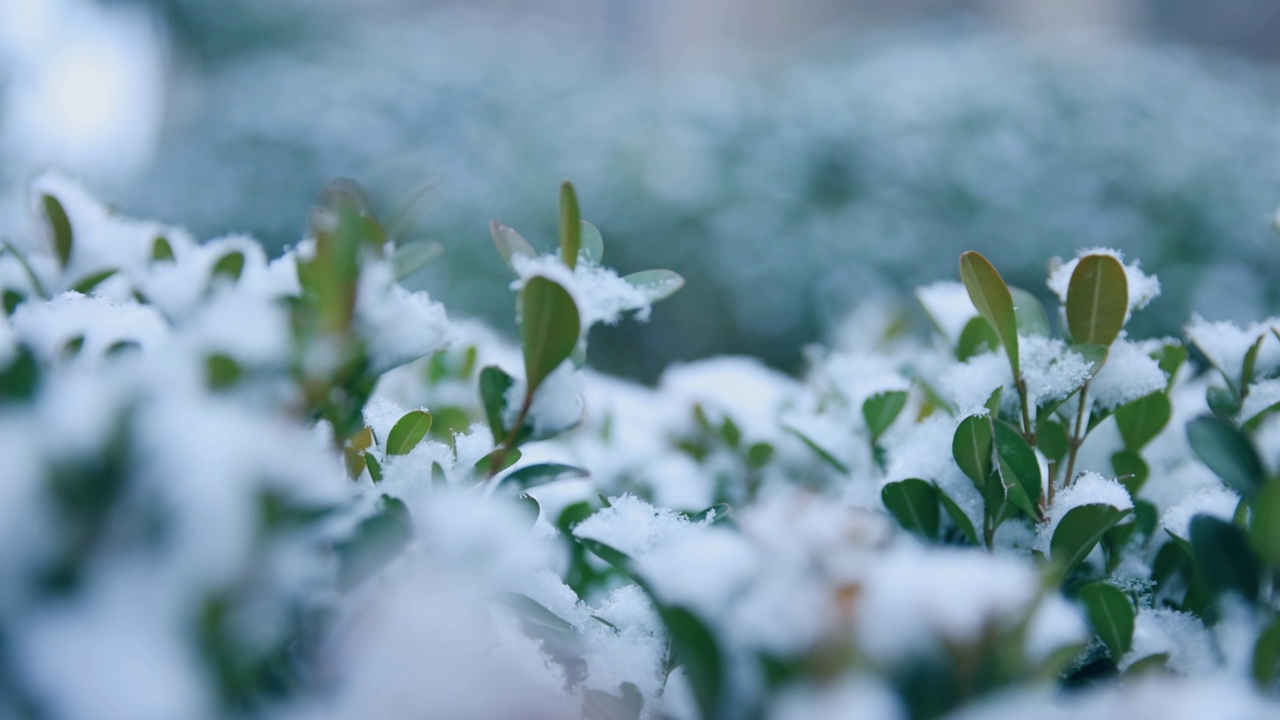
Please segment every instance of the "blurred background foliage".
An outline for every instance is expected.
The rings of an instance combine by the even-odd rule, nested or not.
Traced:
[[[921,321],[906,293],[917,284],[954,276],[956,255],[973,248],[994,259],[1009,281],[1046,297],[1043,258],[1095,246],[1116,247],[1162,277],[1166,298],[1134,322],[1136,335],[1177,334],[1193,309],[1210,318],[1244,321],[1280,307],[1278,240],[1269,224],[1280,199],[1280,89],[1271,63],[1280,58],[1280,6],[1256,0],[1220,5],[1150,0],[907,2],[758,0],[481,2],[173,0],[0,0],[0,127],[0,229],[20,237],[22,188],[35,170],[56,162],[128,213],[184,224],[201,236],[248,231],[276,249],[299,240],[318,189],[331,177],[346,176],[367,186],[385,217],[407,209],[411,236],[438,240],[445,256],[409,283],[443,299],[453,313],[480,316],[512,332],[508,274],[488,240],[487,222],[498,218],[549,252],[554,244],[556,186],[566,176],[579,187],[584,217],[600,227],[619,271],[668,266],[688,278],[687,289],[655,311],[651,325],[598,329],[590,360],[603,369],[651,380],[667,362],[722,353],[751,353],[787,370],[799,367],[802,345],[828,335],[863,300],[898,302],[906,319]]]

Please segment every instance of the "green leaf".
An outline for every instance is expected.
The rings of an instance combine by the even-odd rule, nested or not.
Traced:
[[[1050,337],[1050,327],[1048,317],[1043,305],[1035,296],[1028,292],[1019,288],[1010,286],[1009,291],[1013,301],[1018,330],[1024,335],[1046,337]]]
[[[772,444],[765,442],[757,442],[749,446],[746,455],[746,462],[748,466],[753,469],[758,469],[768,464],[774,456],[775,451]]]
[[[1121,510],[1106,504],[1089,504],[1076,507],[1067,512],[1054,531],[1050,545],[1050,558],[1059,565],[1060,571],[1064,577],[1082,563],[1108,530],[1129,514],[1129,510]]]
[[[92,273],[75,282],[72,287],[72,291],[87,295],[102,282],[116,274],[118,270],[114,268],[109,268]]]
[[[163,236],[157,236],[154,240],[152,245],[151,258],[152,262],[167,261],[176,261],[176,256],[172,247],[168,240]]]
[[[689,518],[691,522],[696,524],[707,522],[709,519],[712,524],[727,519],[731,511],[731,506],[726,503],[718,503],[700,511]]]
[[[23,400],[32,398],[39,386],[40,378],[40,369],[33,353],[27,347],[21,347],[6,367],[0,370],[0,399]]]
[[[1186,432],[1190,446],[1203,463],[1211,470],[1229,487],[1233,489],[1246,499],[1252,499],[1261,487],[1266,477],[1262,462],[1249,439],[1238,429],[1216,417],[1207,415],[1195,418],[1186,425]]]
[[[1258,555],[1272,570],[1280,572],[1280,480],[1272,480],[1264,486],[1252,503],[1252,521],[1249,527],[1249,535],[1254,549]]]
[[[993,458],[992,453],[993,439],[990,419],[986,416],[973,415],[966,418],[960,422],[953,437],[952,452],[957,465],[974,483],[981,490],[993,468]]]
[[[213,390],[222,390],[235,384],[243,377],[243,372],[239,364],[229,356],[222,354],[214,354],[206,357],[206,379],[208,387]]]
[[[1128,403],[1116,409],[1114,416],[1127,450],[1138,452],[1166,426],[1172,416],[1172,407],[1168,397],[1162,392],[1156,392]]]
[[[405,455],[414,449],[429,432],[432,422],[432,416],[428,412],[421,410],[414,410],[405,414],[399,419],[388,433],[386,443],[386,454],[391,455]]]
[[[1079,596],[1084,605],[1089,622],[1110,651],[1112,658],[1118,661],[1129,651],[1132,641],[1135,623],[1135,611],[1129,600],[1122,591],[1111,585],[1099,582],[1094,582],[1082,588]]]
[[[426,240],[400,244],[396,246],[391,262],[394,269],[395,279],[399,281],[403,281],[411,277],[443,255],[444,249],[440,243]]]
[[[957,528],[972,544],[977,545],[979,541],[976,530],[971,520],[955,501],[935,485],[938,499],[952,522]]]
[[[61,202],[51,195],[42,194],[42,202],[49,225],[52,237],[55,253],[59,261],[59,265],[64,268],[68,265],[73,245],[73,233],[69,218]]]
[[[576,265],[581,246],[581,220],[578,200],[573,185],[566,179],[561,183],[559,214],[559,229],[561,256],[562,261],[568,268],[573,269]]]
[[[567,476],[575,478],[587,477],[589,473],[584,469],[574,466],[556,463],[540,463],[521,468],[503,477],[500,483],[500,487],[513,486],[522,491],[541,484]]]
[[[842,475],[847,475],[850,471],[848,467],[815,441],[808,437],[798,430],[789,426],[784,426],[783,429],[796,437],[824,461]]]
[[[627,555],[609,545],[593,539],[574,536],[577,542],[602,560],[626,574],[634,578],[631,558]]]
[[[905,406],[908,396],[906,391],[898,390],[879,392],[866,399],[862,406],[862,413],[869,429],[873,440],[879,438],[891,425]]]
[[[1186,347],[1180,344],[1164,344],[1159,350],[1151,355],[1157,362],[1161,370],[1169,378],[1166,387],[1166,391],[1172,387],[1178,371],[1187,358],[1188,353]]]
[[[0,246],[17,261],[22,268],[34,292],[41,297],[48,298],[49,296],[35,271],[29,263],[25,255],[16,248],[7,240],[0,239]]]
[[[984,317],[977,316],[970,319],[965,325],[958,339],[955,350],[956,358],[963,362],[983,353],[995,350],[1000,347],[999,338],[990,323]]]
[[[922,479],[910,478],[901,481],[889,483],[882,488],[881,497],[886,507],[903,528],[926,539],[933,539],[937,537],[940,520],[938,493],[934,486]]]
[[[1162,652],[1150,655],[1137,660],[1130,664],[1123,673],[1123,677],[1128,678],[1136,677],[1152,673],[1161,673],[1168,672],[1168,663],[1170,659],[1169,653]]]
[[[1250,347],[1244,357],[1242,364],[1239,387],[1242,393],[1252,382],[1256,366],[1257,359],[1262,345],[1267,335],[1262,333]]]
[[[492,465],[493,459],[497,453],[501,452],[501,447],[486,455],[476,462],[473,467],[476,474],[482,476],[490,474],[491,470],[493,474],[504,471],[518,462],[522,456],[522,452],[519,449],[513,448],[508,451],[502,456],[502,460],[495,469]]]
[[[1208,388],[1206,392],[1206,403],[1214,415],[1225,422],[1231,423],[1236,415],[1242,408],[1242,400],[1233,389],[1214,386]]]
[[[366,452],[362,455],[365,461],[366,467],[369,472],[372,482],[376,484],[381,482],[383,477],[380,463],[372,453]]]
[[[1127,279],[1123,265],[1114,256],[1097,254],[1081,258],[1073,272],[1069,283],[1066,304],[1067,323],[1074,342],[1110,346],[1123,328],[1128,309],[1128,292]]]
[[[1034,519],[1040,519],[1038,505],[1042,491],[1042,481],[1039,464],[1035,452],[1020,434],[1004,422],[995,422],[994,442],[1000,472],[1007,486],[1014,481],[1021,489],[1021,495],[1012,492],[1009,497],[1012,502]]]
[[[1111,463],[1119,482],[1125,486],[1131,496],[1135,498],[1149,477],[1149,466],[1137,452],[1125,450],[1112,454]]]
[[[339,585],[344,590],[349,590],[375,574],[393,560],[412,537],[413,531],[411,516],[402,501],[383,495],[382,506],[378,512],[360,522],[351,538],[336,547],[339,563]]]
[[[245,257],[243,253],[239,251],[232,251],[220,258],[214,265],[211,272],[211,279],[215,279],[219,277],[224,277],[234,282],[239,279],[243,271],[245,264]]]
[[[506,404],[506,394],[515,383],[515,379],[497,366],[487,366],[479,373],[479,385],[481,397],[487,420],[495,440],[499,441],[506,436],[507,432],[503,420]]]
[[[683,667],[693,689],[703,720],[711,720],[721,717],[721,698],[723,690],[723,675],[721,653],[712,634],[701,620],[683,607],[662,608],[660,614],[668,632],[674,663]]]
[[[1261,580],[1261,566],[1243,530],[1232,524],[1209,515],[1195,515],[1189,525],[1190,542],[1197,575],[1212,595],[1216,596],[1233,591],[1248,600],[1256,600]]]
[[[511,228],[495,220],[490,222],[490,233],[496,248],[507,265],[514,268],[514,258],[518,256],[530,259],[537,258],[537,253],[528,241]]]
[[[11,289],[5,289],[3,292],[3,308],[6,316],[12,315],[16,308],[24,302],[26,298],[23,294]]]
[[[650,303],[655,303],[673,295],[685,285],[685,279],[671,270],[661,269],[650,269],[629,274],[621,278],[626,282],[640,291]]]
[[[1017,332],[1017,318],[1010,291],[999,274],[987,259],[977,252],[969,251],[960,256],[960,275],[971,300],[982,316],[991,324],[1005,349],[1015,379],[1021,379]]]
[[[571,295],[560,285],[544,277],[536,276],[529,279],[521,292],[521,322],[520,333],[525,365],[528,398],[532,397],[536,390],[549,374],[573,353],[581,330],[578,310]]]
[[[742,437],[741,430],[731,418],[725,417],[720,429],[719,435],[730,448],[737,449],[740,445]]]
[[[1036,437],[1037,447],[1049,461],[1054,462],[1062,460],[1066,455],[1069,449],[1069,441],[1066,429],[1060,422],[1050,420],[1044,423],[1038,428]]]
[[[1254,647],[1252,662],[1253,677],[1261,690],[1270,690],[1280,674],[1280,618],[1270,624],[1259,636]]]
[[[598,265],[602,263],[604,250],[603,239],[598,229],[592,224],[584,220],[581,223],[581,246],[579,250],[579,260]]]

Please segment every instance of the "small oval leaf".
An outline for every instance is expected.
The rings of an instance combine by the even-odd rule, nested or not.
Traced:
[[[991,324],[1005,349],[1015,379],[1021,378],[1017,332],[1018,328],[1016,313],[1009,289],[992,264],[982,255],[972,250],[961,255],[960,262],[960,275],[972,302],[982,316]]]
[[[58,199],[45,193],[42,197],[42,203],[49,225],[55,253],[59,261],[60,266],[64,268],[68,265],[73,245],[73,233],[69,218],[63,206]]]
[[[531,397],[543,380],[574,352],[580,332],[579,312],[571,295],[560,285],[544,277],[536,276],[529,279],[521,292],[521,323],[520,332],[526,373],[527,393]]]
[[[898,390],[879,392],[866,399],[862,406],[862,413],[873,439],[877,439],[889,428],[905,406],[908,396],[906,391]]]
[[[621,278],[626,282],[642,292],[650,303],[655,303],[673,295],[683,287],[685,283],[684,278],[672,271],[664,269],[652,269],[629,274]]]
[[[1065,576],[1086,558],[1108,530],[1129,514],[1129,510],[1122,510],[1106,504],[1089,504],[1076,507],[1066,513],[1054,531],[1050,544],[1050,558],[1059,565],[1061,573]]]
[[[1253,499],[1267,477],[1262,462],[1249,439],[1240,431],[1217,417],[1205,415],[1191,420],[1186,427],[1187,439],[1192,449],[1205,465],[1217,475],[1224,483],[1247,499]]]
[[[503,477],[499,482],[500,487],[512,486],[522,491],[541,484],[564,477],[581,478],[590,475],[587,471],[579,467],[556,463],[541,463],[527,466],[519,469]]]
[[[964,361],[986,352],[993,351],[1000,347],[999,339],[990,323],[984,318],[980,316],[975,316],[966,323],[956,343],[955,353],[958,360]]]
[[[1089,622],[1110,651],[1112,658],[1118,661],[1128,652],[1132,642],[1135,623],[1135,610],[1123,592],[1114,586],[1098,582],[1087,585],[1081,589],[1079,597],[1084,605]]]
[[[514,257],[518,256],[530,259],[536,258],[537,254],[531,244],[512,228],[495,220],[490,223],[491,237],[501,257],[507,265],[513,267]]]
[[[584,220],[581,223],[581,246],[579,250],[579,260],[598,265],[603,262],[604,245],[601,232],[592,224]]]
[[[1110,346],[1123,327],[1128,309],[1128,292],[1127,279],[1123,265],[1114,256],[1095,254],[1081,258],[1073,272],[1069,283],[1066,304],[1067,322],[1074,342]]]
[[[402,281],[414,275],[441,256],[444,251],[443,246],[437,242],[421,240],[397,245],[392,258],[392,263],[396,281]]]
[[[1033,335],[1043,337],[1050,337],[1050,327],[1048,317],[1043,305],[1036,297],[1029,292],[1020,288],[1010,286],[1009,291],[1013,301],[1018,331],[1027,336]]]
[[[388,434],[386,442],[386,451],[388,455],[405,455],[414,449],[429,432],[432,422],[432,416],[428,412],[421,410],[414,410],[407,413],[398,420]]]
[[[575,268],[581,246],[581,221],[578,200],[572,183],[566,180],[561,183],[559,214],[559,227],[561,258],[565,265],[571,269]]]
[[[952,522],[960,532],[971,544],[975,545],[979,543],[977,532],[972,521],[959,505],[943,491],[935,485],[937,496],[943,508]]]
[[[1127,450],[1136,452],[1140,450],[1158,434],[1168,423],[1172,414],[1172,408],[1169,398],[1162,392],[1156,392],[1128,403],[1116,409],[1114,416]]]
[[[921,479],[910,478],[900,481],[886,484],[881,491],[881,496],[885,506],[903,528],[908,531],[930,540],[937,537],[940,519],[938,493],[931,484]]]
[[[971,479],[979,490],[983,489],[987,478],[993,469],[992,449],[993,441],[990,419],[985,416],[974,415],[966,418],[960,422],[954,435],[952,449],[953,457],[962,471]]]

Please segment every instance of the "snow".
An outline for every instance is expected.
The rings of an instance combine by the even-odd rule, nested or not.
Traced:
[[[643,500],[631,495],[624,495],[610,500],[611,505],[593,514],[573,528],[574,536],[598,541],[633,558],[641,557],[655,548],[694,532],[698,527],[684,517],[669,509],[656,508]]]
[[[540,276],[552,280],[568,291],[579,311],[583,337],[595,323],[616,324],[624,312],[634,311],[638,320],[648,320],[651,305],[644,293],[621,278],[611,269],[590,262],[579,262],[572,271],[554,254],[531,259],[517,254],[512,259],[513,266],[520,278],[511,285],[512,290],[519,290],[531,277]]]
[[[545,378],[535,394],[526,419],[537,435],[555,435],[571,429],[582,421],[585,410],[585,401],[583,395],[585,384],[582,372],[577,369],[570,360],[566,360]],[[504,398],[503,424],[509,428],[516,422],[525,399],[527,385],[524,379],[518,379],[508,390]]]
[[[1280,378],[1271,378],[1252,383],[1249,387],[1248,393],[1244,399],[1239,417],[1242,421],[1247,422],[1274,405],[1280,402]]]
[[[1190,539],[1189,528],[1190,522],[1195,515],[1206,514],[1230,522],[1233,518],[1240,500],[1239,495],[1219,485],[1202,488],[1188,495],[1180,502],[1165,513],[1161,519],[1161,526],[1170,533],[1180,538]]]
[[[900,702],[887,685],[872,677],[850,676],[826,686],[796,688],[780,697],[768,715],[769,720],[833,720],[837,718],[874,718],[878,720],[896,720],[908,717]]]
[[[1108,505],[1121,510],[1129,510],[1133,508],[1133,502],[1126,488],[1115,480],[1107,478],[1096,472],[1085,472],[1064,489],[1058,491],[1045,516],[1045,521],[1041,526],[1036,547],[1047,555],[1053,535],[1058,525],[1068,512],[1078,507],[1094,504]]]
[[[365,264],[358,284],[355,314],[358,328],[366,341],[375,371],[382,371],[443,349],[452,342],[453,335],[442,304],[433,301],[425,291],[410,292],[395,283],[393,270],[387,261]]]
[[[1149,354],[1149,345],[1133,343],[1124,338],[1118,338],[1110,347],[1105,364],[1089,384],[1089,395],[1094,406],[1108,410],[1114,409],[1126,403],[1165,388],[1168,378]]]
[[[1091,365],[1084,357],[1073,351],[1060,339],[1019,335],[1020,366],[1027,388],[1028,402],[1031,407],[1067,397],[1077,390],[1089,377]],[[1003,387],[1002,406],[1011,409],[1018,407],[1019,402],[1010,366],[1004,354],[1002,350],[976,356],[961,364],[952,365],[940,379],[941,389],[963,414],[973,414],[981,409],[996,387]]]
[[[1280,318],[1270,318],[1264,321],[1252,323],[1243,328],[1227,321],[1210,322],[1196,314],[1185,329],[1186,334],[1206,356],[1228,379],[1234,386],[1239,387],[1244,358],[1251,347],[1262,337],[1262,341],[1255,367],[1255,373],[1259,376],[1271,375],[1280,365],[1280,342],[1272,335],[1271,328],[1280,325]]]
[[[942,281],[918,288],[914,292],[930,317],[940,330],[952,347],[957,344],[964,328],[969,321],[978,316],[978,312],[970,299],[966,288],[962,283],[953,281]]]
[[[1160,295],[1161,289],[1158,278],[1153,275],[1149,276],[1142,271],[1139,261],[1124,265],[1128,288],[1128,307],[1126,315],[1126,322],[1133,312],[1142,309],[1152,300]],[[1093,248],[1079,251],[1077,257],[1060,265],[1052,271],[1047,282],[1049,289],[1055,293],[1061,302],[1065,304],[1071,277],[1081,258],[1090,255],[1107,255],[1115,258],[1123,264],[1123,255],[1118,251],[1105,248]]]
[[[1122,671],[1134,662],[1154,654],[1169,653],[1168,667],[1175,672],[1185,675],[1212,673],[1215,668],[1217,654],[1210,634],[1203,624],[1193,615],[1165,608],[1152,608],[1140,607],[1137,614],[1131,648],[1118,665]]]

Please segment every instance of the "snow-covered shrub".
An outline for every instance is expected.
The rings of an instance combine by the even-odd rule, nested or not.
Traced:
[[[591,325],[645,312],[684,282],[669,270],[619,274],[605,266],[602,233],[581,219],[572,185],[561,187],[558,252],[545,256],[507,225],[491,224],[493,242],[514,273],[519,346],[477,323],[453,320],[426,294],[399,287],[432,253],[388,235],[357,186],[336,183],[323,194],[304,240],[272,260],[247,236],[197,242],[183,230],[114,216],[75,184],[50,174],[34,184],[31,207],[48,237],[19,239],[0,256],[0,450],[0,715],[22,718],[589,718],[593,720],[872,717],[1258,717],[1277,710],[1280,668],[1280,484],[1279,319],[1242,328],[1193,319],[1186,333],[1216,372],[1194,375],[1181,340],[1129,338],[1125,323],[1160,294],[1159,281],[1106,249],[1054,264],[1046,285],[1062,302],[1053,314],[976,252],[961,255],[959,278],[917,292],[939,330],[932,339],[905,337],[873,306],[861,310],[832,349],[813,349],[809,374],[797,381],[748,358],[719,358],[670,367],[654,388],[599,375],[586,367]]]

